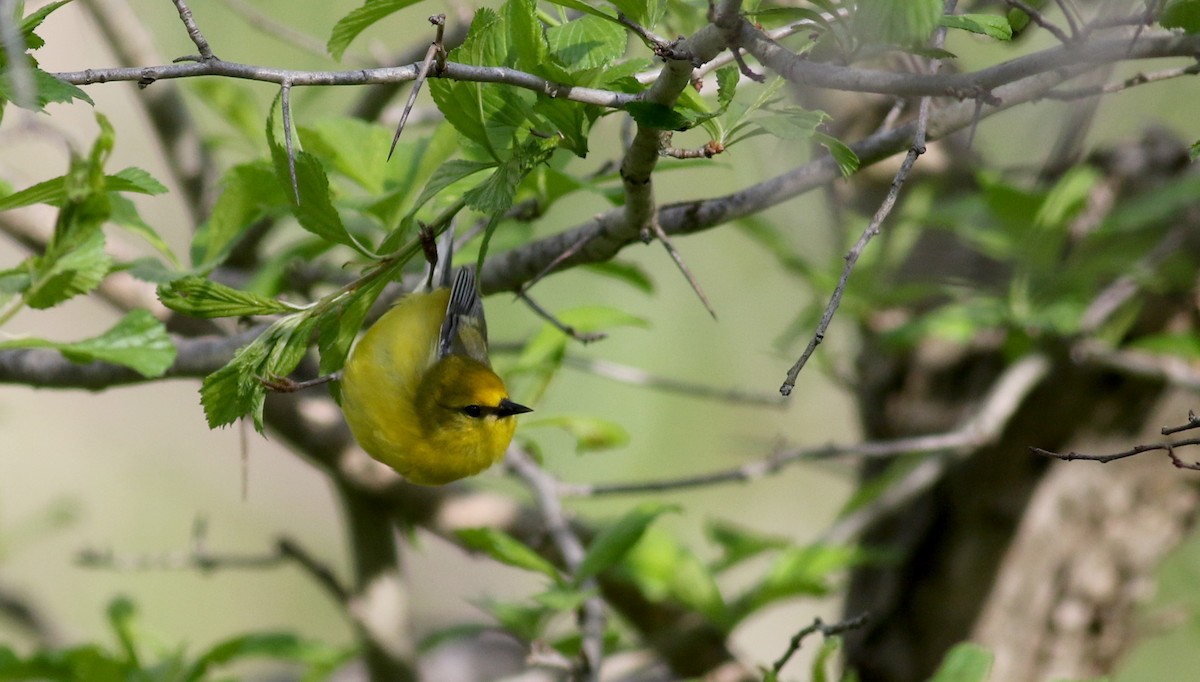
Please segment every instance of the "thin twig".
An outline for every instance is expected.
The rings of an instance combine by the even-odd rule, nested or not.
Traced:
[[[616,17],[618,22],[633,32],[654,52],[658,53],[664,49],[669,45],[671,41],[654,33],[645,27],[638,24],[619,10]]]
[[[1185,76],[1200,74],[1200,63],[1179,67],[1148,73],[1140,73],[1118,82],[1102,84],[1088,87],[1056,89],[1046,93],[1045,98],[1049,99],[1067,101],[1120,92],[1127,89],[1138,86]]]
[[[508,449],[507,464],[530,488],[551,538],[561,554],[565,565],[570,573],[577,571],[585,555],[584,547],[566,518],[558,492],[558,481],[539,467],[535,461],[524,451],[515,446]],[[603,602],[599,596],[590,596],[584,602],[580,612],[581,650],[582,671],[579,679],[597,682],[600,677],[600,670],[603,654],[603,641],[606,619]],[[596,579],[585,580],[582,586],[584,592],[598,590]]]
[[[569,337],[584,344],[589,343],[607,338],[607,334],[602,332],[588,333],[580,332],[573,327],[560,321],[552,314],[537,303],[525,291],[518,291],[517,297],[539,316]]]
[[[1191,429],[1200,428],[1200,420],[1194,411],[1189,411],[1188,416],[1188,421],[1181,425],[1173,427],[1164,427],[1159,431],[1163,435],[1170,435]]]
[[[714,309],[695,276],[655,217],[651,222],[650,226],[658,240],[664,247],[712,318],[716,321],[717,317]]]
[[[856,617],[831,624],[825,624],[819,617],[815,618],[813,623],[797,632],[790,640],[787,650],[772,666],[773,673],[778,676],[782,669],[800,648],[802,641],[809,635],[820,632],[825,639],[848,631],[862,628],[868,621],[868,614],[864,613]]]
[[[444,50],[443,43],[446,15],[442,13],[428,17],[429,22],[436,27],[436,35],[434,41],[430,44],[400,118],[386,159],[390,161],[407,120],[414,106],[421,87],[427,78],[435,59],[440,55],[444,58]]]
[[[1188,446],[1200,445],[1200,437],[1156,444],[1138,445],[1124,451],[1103,455],[1094,455],[1084,454],[1073,451],[1064,454],[1050,451],[1035,447],[1029,447],[1030,451],[1041,456],[1066,461],[1082,460],[1106,463],[1142,454],[1146,452],[1161,451],[1165,452],[1177,468],[1200,471],[1200,462],[1186,462],[1180,459],[1175,453],[1176,448]]]
[[[552,259],[538,272],[521,286],[518,290],[518,294],[524,293],[555,269],[559,265],[574,255],[599,233],[585,233],[576,241]]]
[[[1039,11],[1021,0],[1004,0],[1009,6],[1027,15],[1031,22],[1043,28],[1049,32],[1057,39],[1064,44],[1068,44],[1072,42],[1072,38],[1051,22],[1046,19]],[[1067,16],[1068,21],[1073,23],[1069,15]]]
[[[953,431],[937,434],[845,445],[834,444],[778,451],[770,456],[729,469],[692,476],[654,481],[602,484],[559,483],[559,493],[565,496],[593,496],[673,491],[733,482],[745,482],[771,475],[794,463],[848,456],[867,458],[886,458],[908,453],[966,453],[995,441],[1021,404],[1050,370],[1050,362],[1041,355],[1029,355],[1012,365],[997,379],[972,418]]]
[[[208,42],[195,21],[191,11],[184,0],[172,0],[177,9],[179,15],[184,24],[188,34],[192,41],[199,50],[200,59],[205,62],[213,61],[218,59],[214,54]]]
[[[884,200],[855,244],[845,257],[845,264],[834,291],[824,310],[815,332],[804,352],[788,372],[785,380],[779,389],[782,396],[789,396],[801,371],[824,338],[830,324],[839,306],[854,267],[867,245],[880,231],[882,223],[889,215],[910,172],[918,157],[925,152],[926,134],[929,124],[932,99],[927,96],[921,100],[912,143],[904,160],[894,177]],[[933,48],[938,49],[943,46],[946,28],[938,28],[931,42]],[[930,71],[936,74],[941,65],[941,60],[933,59],[930,63]],[[952,12],[956,0],[946,0],[946,13]]]

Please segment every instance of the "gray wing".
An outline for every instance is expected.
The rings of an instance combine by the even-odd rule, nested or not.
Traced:
[[[453,354],[470,357],[490,367],[487,351],[487,333],[482,302],[476,282],[474,270],[468,266],[464,266],[458,272],[454,280],[446,313],[439,336],[438,358]]]

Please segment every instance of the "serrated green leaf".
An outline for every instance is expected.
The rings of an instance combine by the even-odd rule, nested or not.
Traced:
[[[111,191],[129,191],[152,195],[157,195],[167,193],[169,189],[143,169],[135,167],[128,167],[106,178],[106,190]],[[113,182],[116,180],[124,181],[124,184]]]
[[[602,530],[592,542],[579,566],[572,577],[575,585],[580,585],[620,561],[641,538],[649,526],[664,513],[681,511],[677,505],[667,505],[655,502],[645,502],[626,513],[615,523]]]
[[[990,651],[976,644],[968,642],[964,642],[956,645],[947,653],[938,669],[930,679],[930,682],[987,682],[994,657]]]
[[[859,0],[853,19],[855,31],[864,42],[903,46],[908,47],[922,44],[929,38],[942,16],[943,0]]]
[[[99,336],[76,342],[58,342],[33,338],[23,338],[0,341],[0,349],[21,348],[54,348],[76,364],[97,361],[107,362],[128,367],[148,378],[160,377],[173,363],[176,355],[176,350],[161,322],[157,320],[147,310],[134,310],[129,313],[113,327]]]
[[[157,288],[157,293],[161,302],[170,309],[192,317],[205,318],[237,317],[282,314],[297,312],[297,307],[252,293],[238,290],[202,277],[186,277]]]
[[[35,274],[31,285],[25,293],[26,304],[35,309],[43,309],[52,307],[75,296],[87,293],[96,287],[108,273],[112,265],[112,259],[104,250],[105,241],[103,233],[96,229],[78,245],[50,248],[44,256],[35,259]]]
[[[333,28],[327,44],[327,50],[334,59],[340,61],[350,43],[360,34],[369,27],[387,16],[408,6],[415,4],[419,0],[368,0],[364,5],[352,11],[340,19]]]
[[[1188,33],[1195,33],[1200,32],[1200,0],[1167,0],[1159,17],[1159,24],[1165,28],[1176,28],[1181,29]]]
[[[455,535],[470,549],[483,552],[499,562],[518,568],[543,574],[557,582],[562,580],[557,568],[551,563],[533,550],[502,530],[487,527],[458,530]]]
[[[314,322],[313,317],[300,313],[281,317],[250,343],[240,349],[228,364],[205,378],[201,388],[201,400],[210,429],[228,425],[240,418],[250,415],[257,431],[263,431],[263,413],[266,391],[260,380],[272,373],[279,375],[290,373],[310,340]]]
[[[354,292],[323,315],[319,321],[318,348],[320,356],[319,371],[323,376],[339,371],[343,366],[350,349],[371,307],[388,282],[386,278],[378,277]]]
[[[291,211],[304,229],[332,243],[348,246],[366,257],[373,255],[348,232],[332,202],[332,190],[321,162],[316,156],[304,151],[296,151],[294,155],[294,164],[296,191],[293,195],[293,202],[297,193],[299,203],[291,203]],[[275,139],[274,119],[279,98],[268,116],[267,135],[276,175],[282,187],[292,188],[292,177],[286,147]]]
[[[588,14],[558,26],[547,29],[546,34],[551,53],[556,61],[571,74],[580,74],[595,69],[603,70],[610,67],[625,54],[628,43],[628,31],[612,17],[590,8]],[[586,85],[588,81],[575,78],[571,84]],[[567,7],[563,2],[551,1]],[[591,76],[599,76],[599,71]]]
[[[987,36],[1002,41],[1010,41],[1013,36],[1013,28],[1006,17],[987,14],[964,14],[962,15],[943,15],[939,20],[939,24],[944,27],[963,30]]]
[[[510,159],[512,146],[529,132],[523,129],[532,113],[532,105],[537,95],[527,91],[503,85],[451,81],[447,79],[431,79],[429,83],[430,93],[441,112],[462,136],[498,163]],[[488,8],[480,8],[476,13],[467,37],[463,44],[451,52],[449,58],[467,64],[493,66],[510,66],[517,59],[506,32],[507,28],[501,17]]]
[[[727,108],[729,103],[733,101],[740,78],[740,74],[739,70],[736,66],[730,65],[716,70],[716,76],[718,87],[718,92],[717,99],[719,107],[723,110]]]
[[[514,66],[522,71],[544,75],[556,80],[555,74],[545,72],[546,67],[556,66],[549,61],[549,49],[542,24],[537,17],[537,10],[535,0],[508,0],[500,9],[512,40],[515,55]]]
[[[19,106],[28,105],[29,110],[43,112],[47,104],[54,103],[68,103],[74,100],[80,100],[94,106],[94,102],[83,90],[72,84],[59,80],[52,75],[34,66],[29,66],[28,70],[34,88],[33,101],[25,103],[19,102],[14,99],[16,93],[12,90],[10,79],[6,77],[0,77],[0,102],[9,101],[13,102]],[[0,68],[0,76],[7,76],[8,68]]]
[[[578,454],[616,448],[628,444],[630,438],[627,431],[618,423],[590,416],[581,416],[562,415],[553,417],[531,419],[522,422],[522,427],[526,429],[549,427],[561,429],[573,437],[576,442],[576,450]]]
[[[501,164],[481,183],[462,195],[468,206],[482,213],[495,215],[504,213],[511,207],[517,186],[525,176],[519,159],[513,158]]]

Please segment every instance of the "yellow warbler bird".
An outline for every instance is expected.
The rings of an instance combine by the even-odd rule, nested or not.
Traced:
[[[412,483],[438,485],[476,474],[502,459],[516,427],[515,415],[533,410],[510,400],[504,383],[490,367],[483,309],[473,270],[468,267],[460,268],[452,286],[408,294],[376,322],[358,342],[345,365],[341,381],[343,411],[353,434],[366,453],[392,467]]]

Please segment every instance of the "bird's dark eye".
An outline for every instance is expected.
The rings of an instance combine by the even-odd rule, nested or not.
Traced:
[[[474,418],[479,418],[483,416],[483,410],[481,406],[472,404],[462,408],[462,412],[468,416]]]

